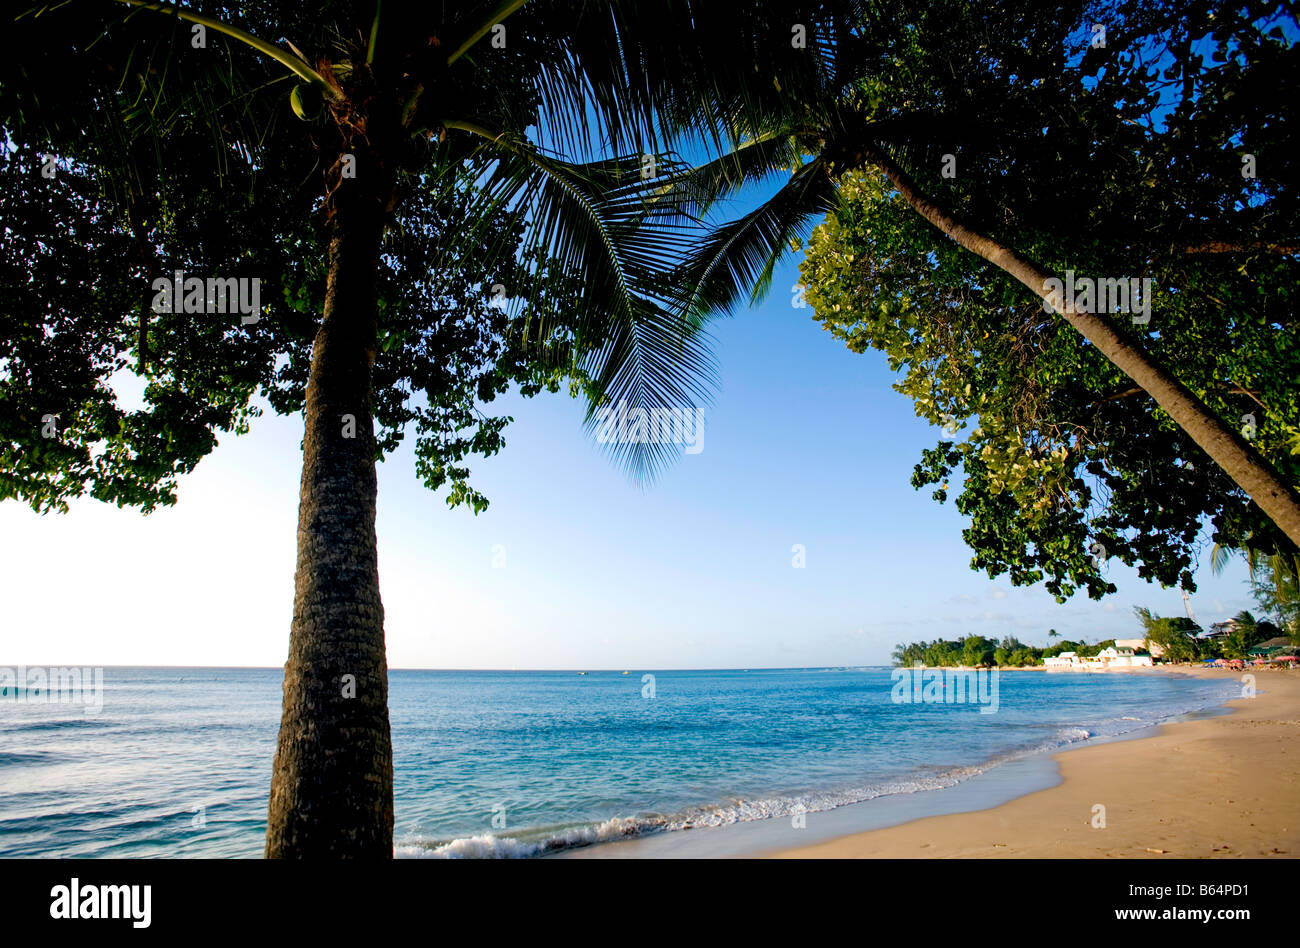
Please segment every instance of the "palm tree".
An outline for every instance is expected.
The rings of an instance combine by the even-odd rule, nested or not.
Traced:
[[[668,278],[682,263],[695,219],[662,180],[679,172],[658,116],[678,100],[705,101],[715,44],[749,27],[743,3],[694,0],[650,3],[616,0],[579,6],[546,0],[461,3],[335,2],[257,13],[250,30],[182,7],[120,0],[135,9],[122,18],[105,17],[103,3],[51,4],[40,14],[52,40],[77,35],[70,54],[84,61],[95,44],[80,40],[88,22],[99,36],[104,75],[135,99],[120,113],[79,99],[77,88],[15,90],[23,121],[124,181],[124,190],[144,200],[134,162],[187,117],[267,174],[277,145],[252,123],[270,96],[305,122],[316,157],[328,275],[322,315],[315,330],[307,381],[294,608],[269,806],[266,854],[271,857],[392,857],[393,779],[384,631],[375,534],[376,456],[371,398],[378,339],[377,278],[396,210],[455,188],[472,187],[475,198],[449,240],[482,242],[482,253],[505,264],[517,257],[485,237],[503,217],[526,229],[523,259],[547,258],[533,276],[557,292],[576,283],[582,291],[565,302],[565,325],[518,327],[553,347],[536,351],[538,362],[580,379],[590,398],[589,425],[599,405],[624,400],[644,410],[690,407],[706,397],[710,363],[697,324],[683,317],[686,287]],[[649,476],[672,446],[658,443],[611,448],[636,476]],[[205,31],[223,37],[246,58],[191,55]],[[353,419],[355,436],[340,436],[340,418]],[[258,69],[245,68],[249,49],[264,59]],[[141,319],[141,365],[145,358],[147,312]]]
[[[1246,610],[1241,610],[1233,619],[1235,626],[1245,631],[1249,634],[1253,634],[1258,624],[1256,619],[1250,611]]]
[[[1222,652],[1225,657],[1243,659],[1247,657],[1248,650],[1260,640],[1260,624],[1250,611],[1242,610],[1233,619],[1233,628],[1222,643]]]
[[[1277,543],[1248,536],[1239,549],[1216,543],[1211,550],[1211,568],[1216,575],[1221,573],[1237,553],[1245,559],[1248,568],[1248,581],[1258,603],[1270,614],[1274,615],[1295,643],[1300,645],[1300,556],[1278,548]]]
[[[833,26],[819,33],[798,90],[778,82],[784,97],[775,103],[768,94],[768,72],[734,71],[729,129],[733,150],[713,162],[690,171],[683,188],[694,189],[701,208],[754,183],[785,179],[770,199],[749,213],[716,228],[710,241],[695,256],[687,271],[698,289],[691,305],[698,313],[727,309],[763,294],[780,259],[795,247],[812,222],[837,206],[837,181],[846,171],[877,168],[915,212],[961,246],[1008,273],[1044,301],[1154,400],[1258,506],[1296,546],[1300,546],[1300,494],[1258,450],[1132,339],[1125,337],[1102,315],[1080,311],[1052,287],[1063,285],[1056,275],[988,232],[963,222],[907,171],[898,155],[919,149],[927,134],[939,138],[960,116],[921,113],[877,118],[865,112],[850,94],[856,83],[879,80],[899,58],[898,44],[929,48],[902,17],[891,47],[890,14],[866,14],[854,35],[835,34]]]

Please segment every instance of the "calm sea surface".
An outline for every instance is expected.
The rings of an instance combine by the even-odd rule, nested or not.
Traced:
[[[818,811],[896,793],[914,793],[944,787],[1003,762],[1095,736],[1120,734],[1226,700],[1240,692],[1232,681],[1188,679],[1161,675],[1002,673],[996,713],[981,713],[979,704],[895,703],[889,668],[728,671],[530,672],[392,671],[390,694],[396,773],[396,833],[398,855],[521,856],[633,836]],[[103,709],[93,716],[77,705],[0,701],[0,856],[260,856],[280,702],[280,669],[130,668],[104,668]]]

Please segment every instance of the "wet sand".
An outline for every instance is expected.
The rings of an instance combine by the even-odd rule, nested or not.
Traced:
[[[931,817],[767,854],[784,858],[841,858],[1056,857],[1061,858],[1300,857],[1300,672],[1260,670],[1254,672],[1258,694],[1229,702],[1233,714],[1161,725],[1153,736],[1079,748],[1054,755],[1063,779],[1059,785],[1020,797],[987,810]],[[1240,680],[1242,672],[1185,668],[1157,669],[1147,673],[1173,673]]]

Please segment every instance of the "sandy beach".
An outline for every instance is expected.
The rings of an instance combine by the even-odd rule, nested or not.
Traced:
[[[1300,672],[1255,671],[1257,696],[1229,702],[1233,714],[1165,725],[1152,737],[1085,747],[1057,754],[1063,783],[988,810],[932,817],[767,855],[784,858],[1107,857],[1139,858],[1300,856]],[[1148,672],[1241,679],[1241,672],[1179,668]]]

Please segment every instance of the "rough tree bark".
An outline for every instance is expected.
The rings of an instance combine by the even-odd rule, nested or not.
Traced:
[[[855,167],[870,163],[882,170],[914,210],[957,243],[1010,274],[1051,305],[1094,346],[1154,399],[1207,455],[1229,475],[1294,543],[1300,546],[1300,494],[1286,482],[1270,462],[1210,410],[1195,394],[1130,340],[1126,339],[1101,315],[1079,312],[1070,301],[1057,300],[1046,282],[1056,276],[996,240],[963,225],[919,188],[915,181],[880,149],[869,145],[855,154]]]
[[[371,373],[377,346],[377,283],[381,238],[388,209],[383,183],[365,177],[378,175],[375,162],[365,160],[359,149],[353,160],[364,162],[356,179],[340,180],[335,168],[330,216],[329,268],[323,320],[314,341],[306,401],[294,606],[289,655],[284,674],[282,721],[274,764],[268,818],[266,856],[273,858],[391,858],[393,841],[393,777],[383,613],[379,589],[375,524],[377,484],[371,410]]]

